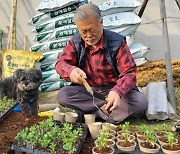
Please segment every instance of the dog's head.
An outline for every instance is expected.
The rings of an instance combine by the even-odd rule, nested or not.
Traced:
[[[42,82],[41,83],[42,78],[42,74],[40,70],[32,69],[19,69],[15,71],[13,75],[15,80],[16,80],[17,84],[17,88],[22,91],[26,91],[35,89],[39,87]]]

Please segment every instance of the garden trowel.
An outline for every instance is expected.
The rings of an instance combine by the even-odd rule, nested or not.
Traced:
[[[95,104],[94,100],[94,94],[97,94],[95,96],[98,96],[96,97],[101,99],[103,98],[104,99],[102,96],[99,97],[98,94],[94,93],[92,88],[84,78],[82,78],[83,82],[83,84],[88,92],[93,96],[93,105],[105,115],[108,117],[110,123],[115,123],[115,122],[112,117],[111,117],[109,112],[105,113],[107,112],[104,111],[99,107]],[[108,101],[107,100],[107,99],[104,100]]]

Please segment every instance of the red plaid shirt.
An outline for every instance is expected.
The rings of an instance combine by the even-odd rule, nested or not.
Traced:
[[[92,86],[98,87],[103,86],[111,85],[113,84],[115,85],[111,90],[115,91],[122,97],[126,95],[136,84],[136,65],[133,59],[125,40],[123,40],[122,44],[117,54],[116,59],[117,66],[120,76],[119,74],[119,79],[116,78],[114,74],[111,66],[106,59],[102,51],[103,51],[103,35],[100,41],[100,43],[97,49],[95,50],[91,50],[90,49],[86,43],[85,44],[85,48],[88,48],[89,50],[87,50],[85,63],[83,68],[81,69],[86,73],[87,77],[87,82]],[[57,73],[61,75],[66,81],[70,81],[69,75],[73,69],[77,66],[78,63],[76,59],[77,59],[77,55],[75,52],[75,47],[71,38],[68,43],[68,45],[64,48],[63,53],[59,57],[57,62],[55,66],[56,68]]]

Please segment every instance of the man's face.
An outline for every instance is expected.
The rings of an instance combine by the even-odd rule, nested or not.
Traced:
[[[80,34],[82,38],[88,45],[93,46],[97,44],[101,37],[103,32],[103,29],[102,20],[99,20],[94,17],[90,17],[92,18],[89,18],[85,20],[77,20],[76,23],[77,26]]]

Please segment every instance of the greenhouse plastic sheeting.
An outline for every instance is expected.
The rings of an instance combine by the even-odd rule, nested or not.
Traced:
[[[168,102],[167,98],[166,83],[164,82],[159,82],[155,83],[149,83],[146,87],[146,93],[148,100],[148,109],[146,113],[147,118],[150,120],[158,119],[159,120],[164,120],[169,118],[171,119],[175,117],[175,113],[173,108],[169,102]]]

